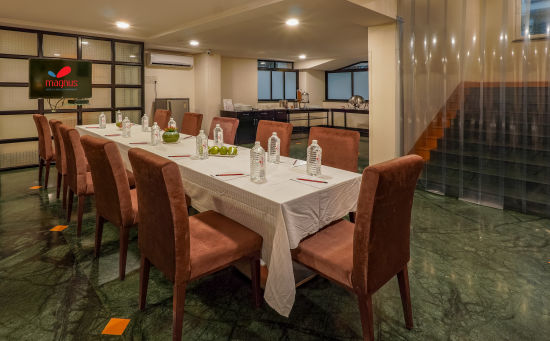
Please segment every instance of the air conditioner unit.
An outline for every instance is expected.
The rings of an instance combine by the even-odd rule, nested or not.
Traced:
[[[148,66],[168,67],[193,68],[194,58],[191,56],[187,56],[170,54],[164,53],[154,52],[150,52],[148,60]]]

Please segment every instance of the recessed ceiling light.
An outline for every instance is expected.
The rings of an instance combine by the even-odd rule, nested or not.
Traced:
[[[61,55],[58,53],[54,53],[53,56],[58,57]]]
[[[196,40],[192,40],[188,43],[193,46],[198,46],[199,44],[200,43]]]
[[[129,55],[129,58],[136,58],[136,56],[134,55]]]
[[[299,54],[299,59],[306,59],[306,55],[305,54],[301,54],[300,56]]]
[[[88,45],[88,41],[82,41],[82,45]]]
[[[130,24],[127,23],[122,21],[117,21],[116,24],[117,27],[122,29],[126,29],[130,27]]]
[[[299,20],[295,18],[291,18],[286,21],[286,25],[291,26],[295,26],[299,24]]]

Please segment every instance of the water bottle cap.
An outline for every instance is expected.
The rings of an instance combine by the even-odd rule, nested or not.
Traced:
[[[216,127],[220,127],[220,124],[216,124]]]
[[[260,143],[259,141],[255,141],[255,145],[257,146],[261,144]]]
[[[317,140],[312,140],[312,144],[317,144]]]
[[[273,136],[277,136],[277,132],[273,132],[272,134]]]
[[[199,133],[201,134],[204,133],[204,130],[201,129]]]

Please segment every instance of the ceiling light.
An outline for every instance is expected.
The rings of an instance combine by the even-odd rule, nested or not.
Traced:
[[[58,53],[54,53],[53,56],[58,57],[61,55]]]
[[[88,45],[88,41],[82,41],[82,45]]]
[[[299,20],[295,18],[291,18],[286,21],[286,25],[291,26],[297,26],[299,24]]]
[[[129,58],[136,58],[136,56],[134,55],[129,55]]]
[[[199,42],[195,40],[192,40],[188,43],[192,46],[198,46],[199,44]]]
[[[305,54],[301,54],[300,56],[299,54],[299,59],[306,59],[306,55]]]
[[[125,29],[127,29],[131,26],[127,23],[122,21],[118,21],[115,23],[118,28]]]

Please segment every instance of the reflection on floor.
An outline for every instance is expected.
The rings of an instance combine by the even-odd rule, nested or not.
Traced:
[[[397,282],[392,281],[374,295],[374,320],[377,340],[547,340],[550,333],[550,296],[547,291],[550,275],[550,220],[479,206],[417,190],[413,209],[410,278],[415,328],[411,331],[405,330]],[[137,232],[131,234],[126,281],[118,281],[118,231],[108,223],[104,231],[101,257],[94,261],[93,254],[95,216],[92,201],[87,201],[82,238],[76,238],[74,221],[63,232],[49,232],[50,227],[65,223],[60,201],[55,199],[55,189],[33,190],[28,188],[36,184],[37,168],[0,173],[0,340],[96,340],[111,317],[132,319],[122,338],[127,339],[167,340],[171,337],[172,305],[171,285],[156,269],[151,272],[147,309],[143,312],[138,311],[138,263]],[[289,318],[281,317],[265,304],[258,310],[251,308],[249,281],[235,269],[228,269],[193,283],[187,290],[184,330],[185,340],[343,340],[360,339],[362,334],[355,296],[323,278],[316,278],[298,289],[295,305]],[[54,183],[56,174],[53,170],[50,183]]]

